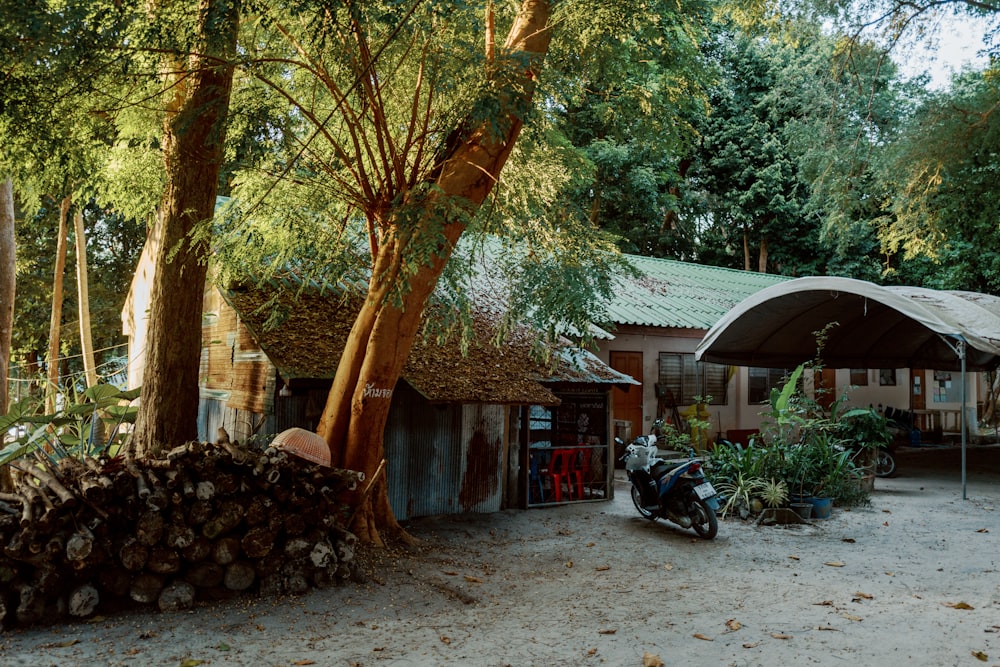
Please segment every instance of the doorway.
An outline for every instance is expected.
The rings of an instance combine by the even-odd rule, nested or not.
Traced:
[[[631,424],[631,432],[633,437],[642,433],[643,423],[643,389],[641,385],[630,385],[624,390],[617,387],[612,389],[613,411],[613,420],[628,420]],[[631,376],[638,382],[643,383],[643,375],[642,371],[643,361],[641,352],[631,352],[611,351],[609,357],[609,364],[613,369]]]
[[[911,410],[926,410],[926,394],[925,371],[922,369],[911,369],[911,387],[910,406]]]
[[[836,369],[823,368],[819,371],[815,372],[814,377],[815,399],[818,405],[824,410],[829,412],[836,399]]]

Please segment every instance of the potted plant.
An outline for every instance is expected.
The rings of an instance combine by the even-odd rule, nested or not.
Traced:
[[[848,410],[835,421],[838,432],[848,448],[852,450],[854,462],[861,471],[860,482],[867,492],[873,491],[876,468],[876,464],[879,448],[888,447],[893,438],[887,419],[872,407]]]
[[[771,508],[776,508],[784,506],[788,502],[789,496],[787,484],[784,480],[777,480],[772,478],[766,481],[761,485],[760,496],[761,500],[766,507]]]

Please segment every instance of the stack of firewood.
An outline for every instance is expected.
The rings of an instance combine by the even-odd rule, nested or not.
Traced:
[[[222,439],[217,444],[191,443],[170,451],[164,458],[60,459],[57,463],[43,456],[11,463],[15,493],[0,493],[0,620],[6,626],[55,621],[65,616],[86,617],[96,612],[136,605],[155,605],[162,610],[186,609],[197,601],[224,598],[247,592],[266,594],[302,593],[311,588],[340,583],[355,574],[354,549],[356,538],[343,528],[351,520],[345,498],[364,478],[360,473],[317,466],[275,449],[252,451]]]

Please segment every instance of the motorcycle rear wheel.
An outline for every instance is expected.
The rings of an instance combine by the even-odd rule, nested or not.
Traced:
[[[692,521],[692,527],[701,538],[708,540],[712,539],[717,535],[718,529],[718,521],[715,511],[707,505],[706,501],[699,499],[694,499],[689,505],[689,515]]]
[[[633,484],[631,487],[631,498],[636,508],[640,515],[647,519],[654,521],[658,518],[657,514],[643,507],[642,502],[641,494],[636,486]]]
[[[875,473],[877,477],[885,478],[894,476],[896,473],[896,462],[892,451],[887,448],[879,447],[876,456],[876,460]]]

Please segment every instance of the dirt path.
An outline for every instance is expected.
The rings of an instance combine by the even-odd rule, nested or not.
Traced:
[[[617,483],[614,502],[475,516],[423,519],[410,524],[424,546],[409,551],[377,554],[369,560],[373,578],[365,584],[315,592],[298,599],[235,601],[175,614],[140,614],[0,634],[0,666],[30,666],[328,665],[333,666],[473,665],[477,666],[642,665],[644,653],[657,654],[668,665],[1000,665],[1000,446],[970,447],[966,501],[963,497],[957,449],[910,450],[899,453],[900,477],[877,482],[871,508],[834,511],[833,517],[805,526],[767,528],[730,520],[721,523],[718,539],[707,542],[670,525],[643,520],[632,509],[624,480]]]

